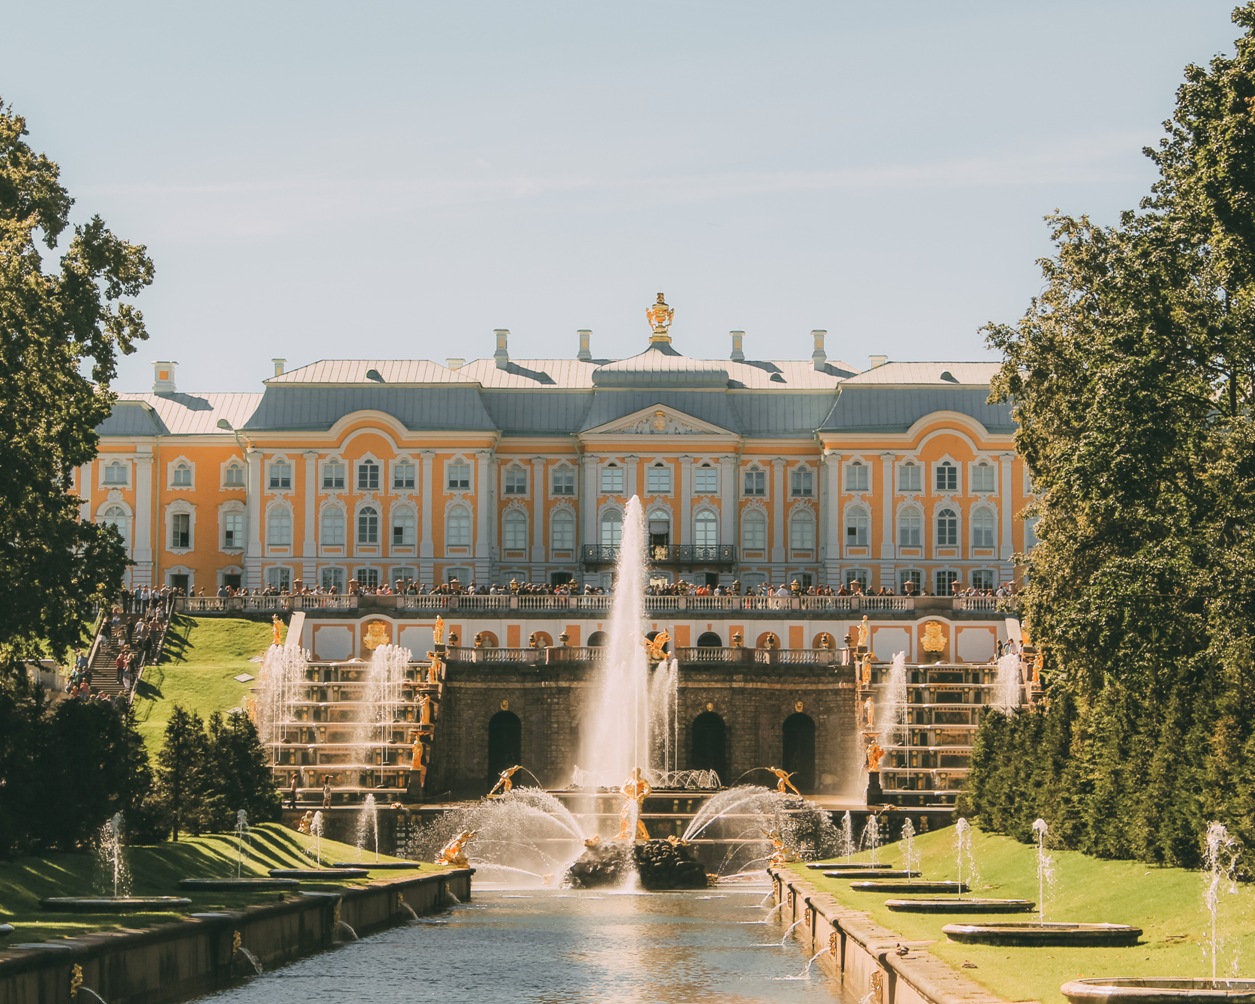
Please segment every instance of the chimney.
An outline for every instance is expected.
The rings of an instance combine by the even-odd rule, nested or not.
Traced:
[[[886,364],[888,360],[887,355],[869,355],[870,366],[873,369],[880,367]]]
[[[178,364],[174,361],[153,361],[154,373],[153,394],[171,394],[176,393],[175,370]]]
[[[744,330],[731,330],[730,334],[732,342],[732,349],[730,359],[734,361],[743,362],[744,358],[743,346]]]
[[[825,369],[827,362],[825,347],[826,329],[813,329],[811,333],[813,340],[813,345],[812,360],[814,369],[821,371]]]
[[[507,344],[509,333],[509,329],[494,329],[494,333],[496,341],[496,349],[494,353],[494,360],[498,369],[506,369],[509,362]]]
[[[273,358],[272,361],[274,368],[274,376],[281,376],[285,371],[286,363],[286,359],[282,358]]]
[[[579,346],[577,357],[578,361],[590,362],[592,359],[590,347],[591,333],[591,329],[578,329],[577,333],[579,341]]]
[[[448,357],[446,361],[446,365],[449,370],[454,371],[459,370],[465,363],[465,357]]]

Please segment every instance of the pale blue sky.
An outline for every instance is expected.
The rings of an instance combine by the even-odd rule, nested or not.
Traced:
[[[509,2],[485,3],[22,3],[7,10],[0,35],[0,96],[28,118],[32,144],[58,161],[80,211],[100,213],[121,236],[150,246],[158,279],[140,299],[152,337],[120,367],[119,390],[147,389],[152,358],[177,359],[182,390],[259,390],[277,355],[292,367],[324,357],[478,357],[493,353],[492,328],[507,327],[515,359],[575,355],[577,328],[592,328],[594,356],[629,356],[646,346],[644,310],[661,289],[675,308],[674,343],[690,356],[727,357],[730,328],[744,329],[750,358],[809,358],[811,328],[827,328],[829,355],[865,368],[869,352],[901,359],[989,359],[977,329],[988,320],[1014,321],[1041,285],[1035,259],[1051,250],[1042,216],[1056,207],[1109,222],[1146,192],[1154,172],[1139,150],[1158,138],[1186,64],[1232,49],[1231,0],[1075,0],[975,2]]]

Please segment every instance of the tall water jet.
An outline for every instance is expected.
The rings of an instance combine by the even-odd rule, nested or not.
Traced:
[[[356,739],[358,763],[369,767],[383,760],[381,749],[394,738],[393,727],[400,715],[407,663],[413,658],[411,650],[400,645],[384,644],[374,650],[366,675],[363,702],[359,709]]]
[[[843,815],[838,840],[838,853],[844,856],[845,862],[849,864],[855,849],[855,843],[851,813],[847,810]]]
[[[590,787],[618,788],[636,767],[652,769],[648,688],[648,662],[643,643],[644,625],[644,592],[647,580],[644,514],[638,497],[632,496],[625,510],[607,633],[608,638],[590,711],[585,717],[579,761],[585,783]]]
[[[1047,886],[1053,884],[1054,877],[1052,857],[1046,853],[1045,841],[1048,830],[1048,825],[1043,818],[1036,818],[1032,826],[1036,843],[1037,873],[1039,891],[1038,902],[1039,923],[1045,924],[1045,897]]]
[[[909,816],[902,825],[900,841],[902,846],[902,853],[901,868],[908,872],[918,872],[920,864],[920,854],[915,845],[915,827]]]
[[[882,691],[880,710],[878,716],[878,740],[881,746],[888,750],[900,744],[905,738],[904,734],[908,701],[906,673],[906,652],[898,651],[891,661],[887,679]]]
[[[356,846],[360,851],[365,852],[368,843],[373,837],[373,842],[375,861],[379,861],[379,820],[377,803],[373,794],[368,794],[359,815],[356,828]]]
[[[111,894],[114,899],[129,896],[131,879],[128,865],[125,857],[123,815],[119,811],[103,824],[97,838],[97,864],[105,890],[112,889]]]
[[[1208,945],[1204,952],[1211,957],[1211,978],[1214,984],[1217,978],[1219,952],[1224,946],[1219,934],[1219,898],[1222,891],[1234,894],[1238,892],[1235,877],[1239,845],[1221,822],[1210,822],[1206,834],[1206,844],[1203,863],[1207,881],[1203,898],[1210,917],[1210,931]]]
[[[1013,652],[1002,655],[997,662],[997,673],[993,699],[994,707],[1012,715],[1021,705],[1022,674],[1020,656]]]
[[[310,833],[314,840],[309,852],[314,859],[316,866],[322,867],[321,842],[324,831],[324,819],[321,811],[316,811],[310,825]]]
[[[679,725],[677,711],[678,681],[678,662],[674,657],[658,664],[649,681],[650,732],[651,736],[651,764],[656,766],[659,776],[656,780],[663,786],[674,787],[670,782],[678,770],[678,731]]]
[[[285,728],[294,718],[294,709],[305,693],[307,660],[300,647],[272,645],[264,655],[260,676],[256,708],[256,721],[261,743],[272,745],[283,741]],[[272,753],[272,762],[278,763],[277,753]]]
[[[960,896],[965,884],[970,888],[974,888],[976,878],[972,844],[971,827],[966,818],[960,816],[955,825],[955,839],[957,863],[957,880]],[[965,883],[965,873],[967,878]]]

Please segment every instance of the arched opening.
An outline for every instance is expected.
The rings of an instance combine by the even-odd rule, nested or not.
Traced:
[[[722,717],[710,711],[699,714],[693,721],[691,731],[691,751],[689,767],[694,770],[713,770],[718,774],[721,782],[726,784],[728,780],[727,757],[726,749],[727,745],[726,726]]]
[[[542,631],[532,632],[529,638],[529,647],[536,648],[546,648],[553,647],[553,638],[548,632]]]
[[[832,634],[822,630],[813,637],[811,648],[816,649],[825,649],[830,650],[835,647],[835,641]]]
[[[719,634],[712,631],[708,631],[701,634],[696,641],[696,647],[723,647],[723,642]]]
[[[589,637],[587,643],[589,647],[603,647],[607,644],[608,638],[607,634],[603,631],[594,631]]]
[[[815,722],[809,715],[799,712],[787,717],[783,724],[783,769],[794,774],[792,782],[801,791],[805,793],[814,791],[815,779]]]
[[[756,648],[760,649],[777,650],[780,648],[780,638],[773,632],[768,631],[759,635],[756,644]]]
[[[498,638],[493,631],[484,630],[476,633],[473,640],[474,647],[481,648],[497,648],[499,644]]]
[[[499,711],[490,718],[488,729],[488,777],[496,776],[502,771],[520,762],[522,758],[521,743],[521,722],[518,716],[509,711]]]

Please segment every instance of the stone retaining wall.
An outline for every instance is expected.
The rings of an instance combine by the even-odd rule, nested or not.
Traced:
[[[380,881],[334,893],[313,893],[239,912],[206,914],[178,923],[141,931],[87,935],[52,943],[55,947],[20,951],[0,950],[0,1004],[62,1004],[69,1001],[75,965],[81,967],[82,984],[111,1004],[171,1004],[223,988],[254,974],[252,963],[236,946],[236,940],[268,970],[332,947],[340,935],[338,921],[348,925],[359,935],[374,932],[410,920],[406,905],[419,915],[442,910],[456,897],[460,902],[470,899],[470,868],[412,878]],[[80,990],[77,1001],[92,1000]],[[20,939],[20,928],[9,939]]]

